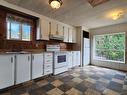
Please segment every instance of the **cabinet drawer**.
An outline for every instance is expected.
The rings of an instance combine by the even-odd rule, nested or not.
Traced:
[[[51,59],[45,59],[44,62],[44,64],[53,64],[53,60]]]
[[[44,70],[44,75],[52,74],[53,73],[52,69],[46,69],[48,70]]]
[[[53,65],[51,64],[44,64],[44,70],[49,69],[53,69]]]
[[[44,56],[45,59],[52,59],[53,58],[53,54],[51,53],[45,53]]]

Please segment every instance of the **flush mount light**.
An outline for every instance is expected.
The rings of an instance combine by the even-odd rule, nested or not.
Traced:
[[[125,10],[119,9],[120,10],[115,10],[111,11],[107,14],[107,18],[109,18],[113,20],[116,20],[124,16],[124,14]]]
[[[122,15],[123,17],[123,12],[122,11],[120,12],[116,12],[112,13],[112,19],[115,20],[119,19]]]
[[[63,2],[61,1],[63,0],[49,0],[49,3],[52,8],[56,9],[60,8]]]

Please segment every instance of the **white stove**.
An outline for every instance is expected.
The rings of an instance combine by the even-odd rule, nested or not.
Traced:
[[[47,51],[52,51],[54,56],[53,69],[53,74],[55,75],[61,73],[62,73],[68,70],[67,63],[67,52],[65,51],[60,51],[60,46],[58,45],[47,45]]]
[[[54,75],[64,72],[68,70],[67,63],[67,52],[61,51],[57,52],[54,52]]]

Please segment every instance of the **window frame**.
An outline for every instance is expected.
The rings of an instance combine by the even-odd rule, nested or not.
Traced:
[[[119,33],[114,33],[102,34],[94,35],[93,38],[93,59],[96,60],[101,61],[110,62],[121,63],[125,64],[126,60],[126,33],[124,32],[117,32]],[[96,43],[95,45],[96,41],[95,43],[95,37],[98,36],[111,35],[115,35],[116,34],[124,34],[125,35],[124,38],[125,42],[124,45],[125,43],[124,47],[125,45],[123,52],[124,50],[124,61],[121,61],[109,60],[100,59],[96,58]]]
[[[26,18],[19,15],[15,15],[15,14],[8,13],[6,17],[6,28],[7,26],[6,33],[6,40],[19,41],[29,42],[33,41],[33,31],[34,23],[32,19]],[[8,15],[13,16],[17,18],[25,19],[23,20],[26,21],[26,22],[18,21],[16,21],[20,24],[19,29],[20,30],[19,35],[19,39],[13,38],[11,38],[11,31],[8,31]],[[31,39],[25,40],[23,38],[23,34],[22,36],[23,32],[22,30],[23,30],[22,26],[25,25],[26,24],[30,25],[30,36],[29,34],[30,38]],[[8,33],[10,33],[9,36],[8,38]],[[14,21],[15,21],[15,20],[14,19]],[[28,24],[27,22],[28,21]],[[10,27],[11,27],[11,26],[10,25]]]

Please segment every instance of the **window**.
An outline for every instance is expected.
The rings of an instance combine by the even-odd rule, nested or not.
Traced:
[[[18,40],[31,41],[31,36],[32,26],[30,21],[24,18],[12,15],[8,14],[7,17],[7,39],[14,40]]]
[[[112,61],[124,63],[125,61],[125,33],[118,33],[116,34],[112,34],[98,35],[94,36],[94,59],[96,59],[108,61]]]

